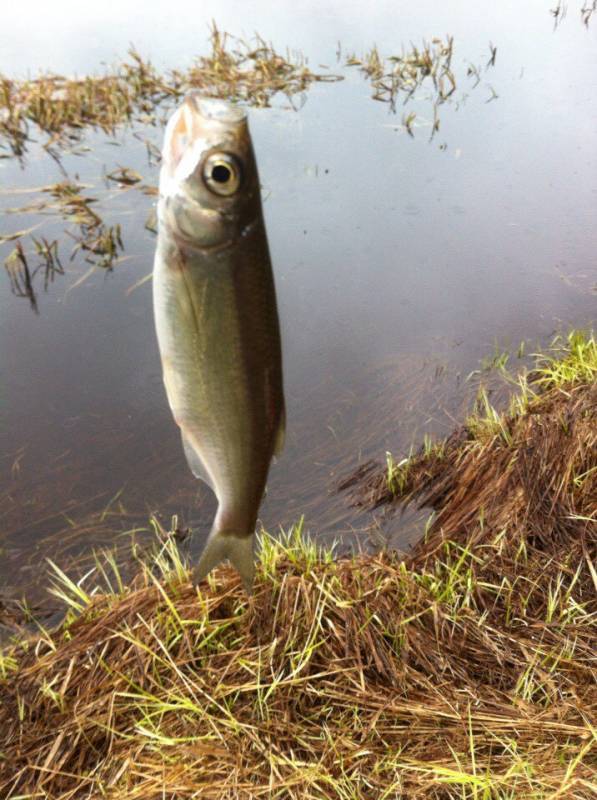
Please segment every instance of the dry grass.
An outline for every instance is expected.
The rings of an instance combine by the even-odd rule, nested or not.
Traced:
[[[374,90],[373,98],[390,104],[393,110],[400,92],[404,94],[405,101],[409,99],[428,77],[433,85],[440,103],[447,100],[456,89],[456,80],[452,71],[453,37],[446,37],[445,41],[435,38],[430,43],[424,42],[420,48],[413,45],[407,52],[403,47],[401,55],[383,58],[375,46],[362,58],[358,58],[354,55],[348,57],[347,66],[357,66],[370,79]]]
[[[594,340],[575,337],[562,360],[545,362],[508,415],[480,427],[480,436],[468,429],[414,460],[402,489],[436,507],[436,518],[412,556],[404,560],[394,553],[336,559],[301,536],[300,526],[277,543],[264,535],[254,597],[247,600],[232,569],[220,568],[199,591],[190,585],[172,536],[163,540],[150,568],[143,569],[131,587],[122,587],[113,559],[77,585],[57,571],[55,590],[71,608],[63,626],[8,649],[0,661],[1,796],[58,798],[337,798],[568,798],[578,800],[595,796],[595,639],[597,574],[594,567],[597,454],[595,429],[597,349]]]
[[[214,23],[211,30],[209,55],[197,58],[192,66],[185,70],[172,70],[163,74],[132,48],[129,52],[129,58],[105,75],[76,78],[53,74],[44,75],[32,80],[16,80],[0,75],[0,145],[4,142],[14,155],[21,156],[25,153],[28,141],[41,131],[49,137],[44,146],[63,145],[80,138],[81,130],[90,127],[112,133],[118,125],[135,119],[148,124],[155,122],[157,109],[163,101],[179,97],[192,88],[201,89],[205,94],[265,107],[279,91],[288,97],[306,90],[313,82],[340,80],[338,76],[311,72],[301,54],[279,54],[258,35],[253,42],[246,42],[219,31]]]
[[[184,87],[184,92],[189,88],[197,88],[211,96],[223,97],[261,107],[268,106],[273,96],[280,92],[290,98],[294,95],[305,91],[315,82],[334,82],[342,80],[341,76],[330,74],[315,73],[310,70],[302,54],[287,51],[285,55],[276,52],[272,46],[256,34],[253,43],[248,43],[229,34],[220,32],[214,24],[211,35],[211,53],[205,57],[199,57],[193,67],[186,73],[173,72],[174,84]]]
[[[49,241],[45,237],[38,238],[31,236],[31,240],[36,258],[36,263],[32,266],[19,238],[14,248],[4,261],[4,265],[9,279],[11,292],[17,297],[26,298],[34,312],[38,312],[37,296],[34,287],[35,278],[39,274],[43,275],[43,282],[44,290],[47,291],[49,284],[53,282],[56,274],[64,274],[64,270],[59,257],[57,240]]]
[[[476,88],[481,82],[483,73],[496,64],[497,48],[489,42],[489,56],[485,65],[467,64],[464,76],[458,74],[453,68],[454,44],[453,37],[448,36],[444,39],[434,37],[430,42],[424,41],[420,47],[411,44],[407,50],[403,45],[400,55],[382,56],[376,46],[360,58],[353,54],[346,59],[346,66],[357,66],[371,83],[373,99],[388,103],[391,111],[396,112],[399,100],[404,106],[420,92],[426,91],[432,107],[431,139],[440,129],[439,108],[454,97],[458,86],[468,79],[472,79],[472,83],[468,82],[470,88]],[[413,138],[417,115],[415,111],[403,114],[402,124],[407,133]],[[488,85],[491,95],[487,102],[497,98],[495,91]]]
[[[10,213],[36,214],[44,216],[58,214],[68,226],[65,231],[74,242],[70,255],[70,262],[81,252],[85,263],[110,271],[117,262],[124,248],[120,223],[112,226],[106,224],[92,206],[98,200],[83,193],[85,186],[66,180],[60,183],[39,187],[35,190],[46,197],[21,208],[10,209]],[[11,291],[15,296],[28,299],[32,310],[38,311],[37,275],[43,276],[43,288],[45,292],[56,276],[65,274],[60,256],[58,240],[49,241],[44,237],[35,237],[31,232],[43,224],[43,220],[29,228],[6,235],[0,235],[0,245],[15,241],[13,249],[4,260],[4,266],[9,278]],[[131,169],[123,168],[107,178],[130,185],[137,182]],[[28,245],[24,245],[28,233]]]
[[[579,10],[580,18],[583,25],[588,29],[593,15],[597,10],[597,0],[584,0]],[[554,6],[549,10],[554,20],[554,29],[557,29],[559,25],[567,15],[568,10],[568,6],[565,0],[556,0]]]

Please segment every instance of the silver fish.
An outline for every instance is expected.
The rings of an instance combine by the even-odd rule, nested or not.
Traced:
[[[222,100],[204,98],[191,91],[171,117],[166,128],[159,190],[158,217],[158,238],[153,275],[154,314],[166,391],[172,414],[181,431],[184,451],[191,470],[214,490],[219,505],[208,540],[193,575],[198,582],[220,561],[228,558],[237,569],[248,592],[252,589],[254,570],[254,531],[272,457],[283,445],[285,421],[280,334],[273,276],[261,204],[258,174],[245,111]]]

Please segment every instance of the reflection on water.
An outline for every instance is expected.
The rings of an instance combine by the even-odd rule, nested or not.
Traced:
[[[558,328],[587,325],[594,316],[596,161],[593,145],[597,65],[594,32],[568,20],[554,33],[543,3],[501,5],[484,19],[456,2],[441,5],[409,2],[364,19],[349,3],[337,18],[328,13],[284,27],[280,13],[244,21],[283,48],[287,41],[333,66],[338,37],[345,52],[368,53],[375,41],[381,53],[398,53],[401,42],[428,40],[437,32],[454,34],[455,52],[477,64],[488,58],[488,42],[499,47],[490,82],[499,97],[494,103],[478,91],[453,103],[434,138],[403,135],[401,108],[392,116],[386,104],[370,101],[370,88],[355,70],[346,69],[343,83],[313,86],[298,113],[279,107],[251,111],[251,128],[259,165],[283,331],[288,417],[287,447],[273,470],[260,516],[270,531],[306,515],[306,527],[319,536],[363,545],[380,535],[370,516],[355,511],[333,490],[339,478],[364,458],[404,454],[426,434],[445,435],[463,418],[473,387],[464,379],[495,346],[516,350],[522,338],[534,345]],[[166,404],[152,319],[149,280],[156,238],[148,221],[156,198],[139,187],[158,184],[154,152],[163,130],[152,126],[112,137],[91,133],[58,163],[34,144],[24,164],[0,159],[0,209],[23,207],[36,195],[25,190],[68,182],[78,185],[107,230],[119,226],[122,243],[108,272],[82,246],[70,261],[81,223],[56,213],[2,214],[2,235],[44,223],[30,234],[56,246],[64,272],[44,289],[43,269],[33,278],[39,315],[11,293],[9,275],[0,275],[0,514],[2,525],[0,575],[6,593],[37,584],[47,555],[63,564],[146,524],[151,513],[174,514],[204,534],[212,521],[216,500],[190,475]],[[117,30],[109,53],[122,52],[121,35],[159,62],[175,64],[176,28],[157,42],[141,18],[139,31]],[[74,52],[79,52],[78,70],[95,69],[105,52],[76,50],[47,52],[47,68],[73,69]],[[410,520],[380,520],[383,536],[400,546],[417,528]],[[427,97],[413,98],[417,119],[432,133],[433,117]],[[223,28],[230,25],[233,4],[223,3],[216,18]],[[124,168],[142,175],[142,182],[112,180]],[[26,238],[30,272],[39,264],[31,240]],[[14,241],[0,245],[2,261],[15,247]],[[15,69],[39,66],[15,60]]]

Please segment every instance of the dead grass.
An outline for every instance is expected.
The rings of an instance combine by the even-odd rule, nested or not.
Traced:
[[[43,276],[43,288],[46,292],[56,276],[65,274],[60,256],[58,239],[50,241],[44,237],[36,237],[31,232],[43,225],[43,216],[58,214],[68,226],[64,232],[74,241],[70,255],[70,262],[81,252],[85,263],[107,270],[113,269],[124,249],[120,224],[108,226],[92,207],[98,200],[83,193],[86,186],[67,180],[59,183],[39,187],[35,190],[47,196],[21,208],[10,209],[10,213],[23,213],[41,215],[42,220],[29,228],[0,237],[0,245],[15,241],[13,249],[4,260],[4,266],[9,278],[11,291],[16,297],[27,298],[33,311],[38,312],[37,276]],[[138,180],[130,169],[122,168],[107,178],[131,185]],[[27,235],[29,240],[24,247]]]
[[[583,25],[588,29],[593,15],[597,10],[597,0],[584,0],[579,10],[580,19]],[[554,6],[549,10],[554,20],[554,31],[559,25],[567,15],[568,9],[568,4],[563,0],[556,0]]]
[[[435,506],[436,516],[420,545],[407,560],[394,553],[336,559],[303,537],[299,526],[277,542],[264,535],[254,597],[248,601],[233,570],[221,567],[199,591],[189,584],[173,537],[162,538],[151,569],[146,567],[129,588],[120,585],[116,563],[107,561],[79,585],[57,571],[55,591],[71,609],[62,627],[6,649],[0,661],[1,797],[88,798],[356,798],[537,798],[584,800],[595,796],[596,737],[595,636],[597,575],[595,569],[596,430],[596,341],[576,336],[570,339],[562,359],[543,363],[512,409],[477,436],[467,427],[440,448],[427,447],[427,456],[415,456],[402,491]],[[379,503],[370,476],[366,498]],[[387,492],[386,501],[401,502],[394,492]]]
[[[456,97],[456,90],[464,84],[471,90],[479,86],[486,71],[495,65],[498,50],[490,41],[488,59],[484,65],[469,63],[465,65],[464,74],[454,68],[454,41],[452,36],[422,42],[421,46],[411,45],[406,49],[403,45],[400,54],[382,56],[376,46],[360,58],[354,54],[347,57],[345,65],[358,67],[371,83],[373,99],[388,104],[391,111],[395,113],[399,102],[404,106],[423,92],[430,102],[433,115],[430,138],[434,137],[440,127],[440,107]],[[402,126],[410,136],[414,138],[414,129],[417,124],[417,112],[411,111],[402,115]],[[497,99],[497,95],[491,86],[485,85],[491,94],[486,102]]]
[[[79,78],[49,74],[30,80],[17,80],[0,75],[0,145],[4,142],[15,156],[23,156],[29,142],[39,131],[47,135],[46,148],[79,140],[82,131],[89,127],[112,133],[118,125],[134,120],[154,124],[159,106],[166,100],[178,98],[190,89],[197,88],[209,95],[258,106],[268,106],[273,96],[279,92],[289,97],[305,90],[314,82],[341,80],[339,76],[311,72],[301,54],[280,54],[257,34],[253,41],[247,42],[220,31],[212,24],[209,54],[197,58],[191,68],[161,73],[133,48],[129,52],[129,60],[120,63],[104,75]]]

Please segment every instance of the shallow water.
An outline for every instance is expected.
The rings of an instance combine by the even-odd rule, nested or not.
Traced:
[[[340,537],[345,544],[376,542],[370,515],[358,514],[334,490],[336,481],[365,458],[405,454],[428,433],[446,434],[462,419],[474,387],[464,379],[495,348],[516,350],[522,339],[530,350],[557,331],[592,324],[595,308],[596,209],[597,26],[583,28],[574,2],[555,32],[549,2],[509,3],[482,12],[456,0],[438,6],[430,2],[377,4],[364,17],[357,3],[306,4],[291,14],[289,4],[253,6],[250,15],[234,2],[203,3],[201,15],[168,17],[157,6],[139,17],[132,2],[116,26],[104,3],[83,23],[68,3],[32,24],[26,20],[27,3],[11,11],[0,35],[0,72],[17,77],[39,69],[84,73],[125,54],[129,41],[161,67],[181,66],[207,47],[207,25],[214,16],[220,27],[237,34],[259,32],[279,49],[290,46],[346,76],[342,83],[314,85],[293,111],[283,97],[270,109],[253,109],[249,118],[259,165],[282,323],[288,416],[287,447],[273,468],[260,519],[272,532],[306,515],[306,528],[325,539]],[[24,299],[12,296],[7,276],[0,274],[0,504],[3,593],[15,594],[35,584],[47,556],[65,565],[134,526],[145,526],[152,511],[168,522],[172,513],[200,532],[191,546],[196,553],[213,516],[215,501],[188,472],[163,390],[147,281],[137,285],[151,270],[155,236],[144,227],[155,199],[134,188],[120,189],[103,177],[118,165],[136,168],[149,184],[157,184],[158,166],[148,162],[144,139],[160,144],[162,127],[135,128],[112,137],[90,133],[62,159],[62,170],[88,186],[106,223],[122,225],[125,253],[111,272],[90,269],[80,256],[68,263],[72,243],[57,217],[5,213],[37,197],[13,192],[64,180],[64,173],[39,145],[31,147],[24,162],[0,159],[1,233],[44,222],[36,232],[59,240],[67,275],[57,277],[46,293],[38,282],[38,316]],[[385,56],[400,52],[402,44],[454,34],[454,69],[460,81],[452,102],[442,107],[440,130],[430,142],[431,103],[423,90],[409,106],[418,113],[414,139],[401,126],[403,107],[393,116],[385,104],[370,100],[371,88],[358,71],[336,64],[336,51],[363,53],[375,43]],[[411,521],[386,520],[382,533],[394,546],[404,546],[419,528]],[[479,86],[465,76],[468,62],[483,67]],[[498,48],[496,66],[485,71],[491,41]],[[30,46],[18,46],[26,29]],[[2,261],[13,246],[0,246]]]

